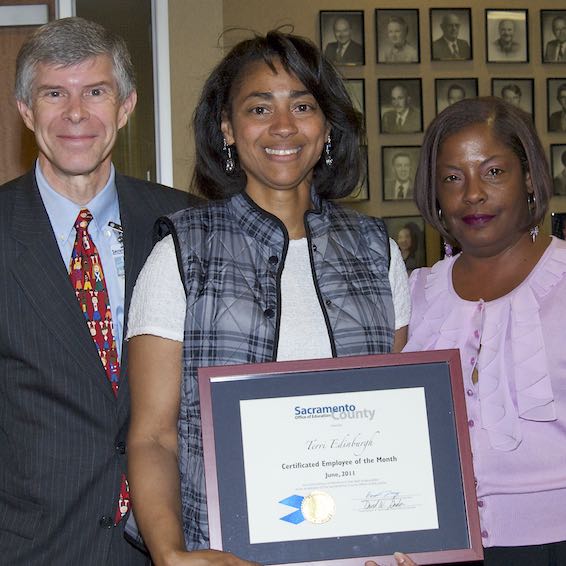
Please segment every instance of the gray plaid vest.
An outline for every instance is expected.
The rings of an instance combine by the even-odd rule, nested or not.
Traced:
[[[243,192],[225,201],[210,202],[206,206],[184,210],[161,220],[158,229],[160,237],[171,232],[175,242],[180,269],[187,297],[184,343],[184,362],[179,423],[179,461],[185,542],[189,550],[208,548],[208,530],[197,374],[197,367],[265,362],[276,360],[280,313],[280,278],[288,245],[287,231],[279,220],[261,209]],[[312,195],[316,208],[305,215],[315,286],[329,331],[333,356],[363,355],[389,352],[392,346],[394,331],[394,312],[388,275],[389,265],[389,242],[382,220],[368,217]]]

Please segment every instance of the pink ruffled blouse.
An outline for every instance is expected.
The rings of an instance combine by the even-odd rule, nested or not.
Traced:
[[[529,276],[513,292],[493,301],[465,301],[457,295],[452,284],[452,268],[457,256],[440,261],[432,267],[416,270],[411,277],[412,314],[409,326],[409,339],[404,351],[413,351],[458,348],[461,356],[477,491],[484,546],[512,546],[538,544],[566,540],[566,242],[554,238]],[[477,367],[479,379],[475,385],[471,376]]]

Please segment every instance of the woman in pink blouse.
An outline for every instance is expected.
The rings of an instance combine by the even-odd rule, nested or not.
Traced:
[[[423,217],[439,231],[447,243],[459,246],[461,253],[447,257],[430,268],[416,269],[411,278],[413,310],[409,328],[409,341],[404,351],[460,348],[486,566],[499,565],[566,565],[566,342],[563,323],[566,319],[566,243],[538,232],[553,189],[547,161],[530,116],[499,99],[488,97],[461,101],[447,108],[431,123],[425,135],[415,186],[416,202]]]

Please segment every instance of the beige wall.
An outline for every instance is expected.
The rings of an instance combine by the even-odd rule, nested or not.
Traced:
[[[192,113],[197,103],[203,83],[223,53],[220,38],[223,28],[222,0],[169,0],[170,63],[171,67],[172,129],[174,187],[185,189],[189,187],[194,163],[194,146],[191,125]]]
[[[418,214],[413,202],[383,202],[381,192],[381,145],[420,145],[423,134],[380,135],[377,112],[377,78],[422,78],[423,94],[423,114],[425,126],[435,115],[434,78],[478,77],[480,95],[491,94],[491,78],[535,78],[535,121],[547,153],[551,143],[566,143],[565,134],[549,134],[546,130],[547,103],[546,98],[546,77],[566,77],[566,65],[541,65],[540,9],[566,9],[565,0],[548,0],[535,7],[533,2],[506,4],[506,8],[529,8],[529,64],[485,64],[485,9],[497,7],[492,0],[436,0],[432,2],[419,2],[400,0],[380,5],[374,1],[359,0],[355,3],[344,0],[305,1],[301,0],[170,0],[173,57],[172,61],[174,126],[175,182],[185,187],[190,174],[191,155],[188,150],[186,119],[190,116],[199,85],[220,52],[216,47],[216,39],[223,28],[239,27],[262,32],[287,24],[294,26],[294,32],[319,42],[319,10],[364,9],[365,31],[366,66],[344,68],[344,76],[350,78],[364,78],[366,91],[366,112],[369,153],[370,201],[353,205],[366,213],[379,216],[400,216]],[[406,65],[376,65],[374,8],[420,8],[420,33],[421,63]],[[473,61],[453,62],[430,62],[429,7],[470,7],[472,11],[473,39]],[[439,244],[433,232],[427,233],[428,263],[433,262],[438,254]],[[197,57],[191,57],[186,38],[196,39],[189,30],[204,38]],[[566,211],[566,197],[554,197],[551,203],[551,211]],[[244,36],[244,32],[230,32],[223,37],[227,46]]]

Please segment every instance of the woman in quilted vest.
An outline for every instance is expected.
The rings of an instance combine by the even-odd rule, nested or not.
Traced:
[[[246,564],[235,556],[210,550],[203,466],[197,368],[204,366],[346,356],[398,351],[405,343],[409,315],[408,286],[404,265],[397,245],[389,240],[382,221],[367,217],[330,200],[347,196],[360,181],[361,122],[335,69],[309,40],[276,31],[238,43],[214,70],[205,85],[193,120],[197,151],[194,187],[210,200],[207,205],[164,218],[157,227],[161,237],[138,280],[131,305],[128,334],[132,401],[132,418],[129,441],[130,481],[137,522],[155,564]]]

